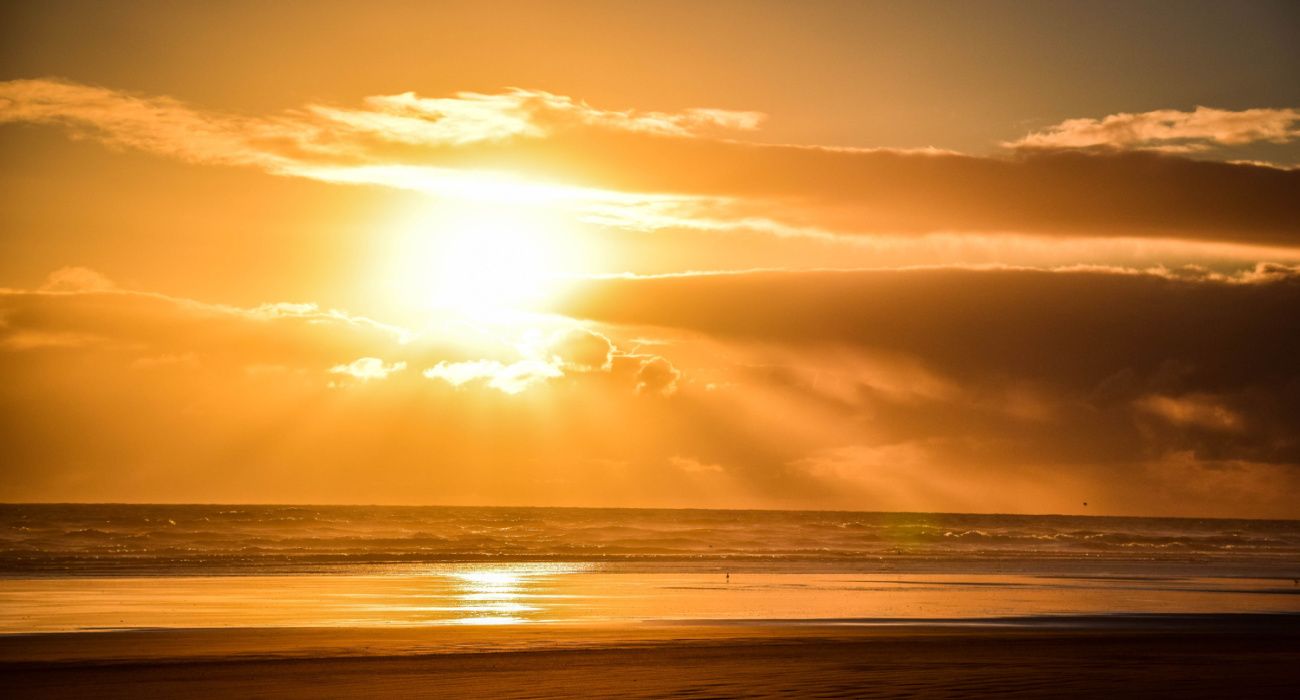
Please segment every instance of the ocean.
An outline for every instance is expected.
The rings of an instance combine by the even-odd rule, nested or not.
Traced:
[[[843,625],[926,621],[935,624],[1145,615],[1300,614],[1300,521],[1280,521],[963,514],[619,509],[344,506],[13,504],[0,507],[0,634],[182,628],[414,627],[448,625],[618,624],[782,620]]]
[[[1240,576],[1300,575],[1300,521],[922,513],[470,507],[53,504],[0,504],[0,575],[72,576],[322,572],[400,564],[560,561],[709,568],[811,567],[832,570],[865,571],[903,567],[930,570],[1112,570],[1117,573],[1222,573]]]

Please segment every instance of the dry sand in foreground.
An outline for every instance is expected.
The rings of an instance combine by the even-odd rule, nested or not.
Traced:
[[[389,654],[381,634],[374,646],[351,649],[351,653],[379,653],[371,656],[338,656],[330,636],[355,643],[355,630],[317,630],[299,639],[281,638],[279,644],[298,644],[288,655],[267,655],[264,638],[256,656],[238,654],[240,631],[204,631],[207,652],[184,658],[198,637],[184,632],[149,633],[154,652],[172,645],[170,657],[68,662],[48,660],[76,656],[76,645],[97,636],[100,655],[112,644],[131,645],[131,633],[50,636],[24,654],[20,638],[6,638],[0,648],[0,679],[13,697],[185,698],[248,697],[314,698],[363,696],[468,698],[607,697],[638,698],[971,696],[1032,697],[1297,697],[1300,692],[1300,629],[1289,619],[1266,625],[1209,629],[1172,627],[1160,629],[859,628],[766,628],[765,633],[679,630],[687,641],[670,641],[666,631],[638,640],[590,637],[572,649],[532,644],[524,651]]]

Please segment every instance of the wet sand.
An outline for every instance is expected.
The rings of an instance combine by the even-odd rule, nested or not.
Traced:
[[[1216,616],[1007,620],[996,624],[911,624],[907,625],[767,623],[440,630],[286,629],[171,630],[6,636],[0,639],[0,681],[13,697],[188,697],[438,697],[461,698],[613,697],[628,698],[992,696],[1013,697],[1296,697],[1300,689],[1300,625],[1294,616]]]
[[[413,567],[365,574],[250,576],[41,577],[0,579],[0,634],[161,628],[306,627],[364,628],[486,625],[494,627],[566,624],[634,624],[646,621],[856,618],[908,620],[946,618],[978,619],[1056,615],[1078,616],[1153,613],[1300,613],[1300,590],[1290,579],[1114,576],[1106,577],[1034,576],[997,574],[735,573],[611,573],[571,564],[518,564]]]
[[[12,697],[240,697],[446,697],[450,698],[611,697],[619,698],[988,696],[1033,697],[1300,697],[1300,589],[1285,579],[1122,576],[1095,577],[953,574],[621,572],[554,564],[475,564],[330,575],[17,578],[0,580],[0,686]]]

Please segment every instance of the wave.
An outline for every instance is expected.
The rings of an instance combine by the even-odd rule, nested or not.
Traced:
[[[231,568],[466,561],[521,561],[544,560],[607,561],[644,560],[843,561],[913,557],[960,559],[1053,559],[1094,556],[1113,558],[1186,560],[1226,558],[1300,563],[1300,521],[1271,521],[948,514],[606,509],[331,506],[269,506],[0,504],[0,574],[112,571],[152,572],[227,570]]]

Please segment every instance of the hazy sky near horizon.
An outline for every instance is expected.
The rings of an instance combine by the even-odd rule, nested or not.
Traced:
[[[788,3],[5,3],[0,4],[0,438],[5,444],[0,500],[324,502],[816,508],[1300,517],[1300,104],[1300,10],[1288,2]]]

